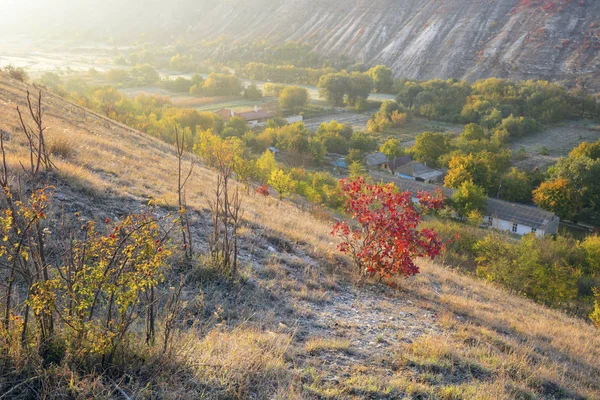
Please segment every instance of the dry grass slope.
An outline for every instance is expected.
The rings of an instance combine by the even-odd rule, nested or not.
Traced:
[[[243,236],[243,283],[235,294],[199,270],[196,284],[188,287],[189,328],[178,333],[172,357],[157,370],[139,367],[137,379],[121,385],[135,398],[236,398],[293,399],[314,398],[359,399],[365,398],[524,399],[600,398],[600,333],[589,324],[548,309],[483,282],[465,277],[430,262],[421,262],[422,274],[401,282],[399,291],[371,283],[358,288],[336,257],[329,225],[287,203],[278,204],[250,195],[245,200],[246,225]],[[60,145],[59,174],[74,193],[80,193],[81,201],[65,200],[65,207],[82,207],[95,218],[115,217],[152,198],[162,205],[174,206],[176,160],[171,146],[47,94],[44,101],[49,140]],[[9,152],[23,155],[25,150],[17,129],[15,105],[24,105],[25,89],[33,89],[0,75],[0,128],[10,133]],[[202,244],[206,234],[205,207],[216,180],[212,171],[201,166],[196,169],[188,191],[188,201],[195,210],[196,243]],[[83,377],[71,396],[106,398],[112,397],[94,377]],[[57,368],[52,382],[69,382],[68,373]],[[58,199],[68,189],[57,187]],[[150,352],[146,360],[158,356]]]

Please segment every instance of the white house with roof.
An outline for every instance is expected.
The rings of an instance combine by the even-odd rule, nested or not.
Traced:
[[[496,199],[488,198],[484,219],[484,225],[491,229],[496,229],[513,233],[522,236],[530,233],[534,233],[538,237],[557,233],[561,219],[554,213],[540,209],[536,207]],[[456,190],[407,179],[395,179],[393,182],[403,191],[410,191],[413,195],[413,201],[418,202],[417,195],[420,191],[433,193],[438,189],[442,189],[446,197],[451,198]]]

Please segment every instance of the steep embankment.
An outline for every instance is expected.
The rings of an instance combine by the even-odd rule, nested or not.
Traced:
[[[246,221],[242,235],[243,281],[233,290],[205,276],[191,277],[187,288],[185,318],[192,318],[177,339],[176,366],[163,365],[163,370],[132,377],[121,385],[134,398],[330,398],[339,399],[388,398],[473,398],[492,399],[536,398],[597,398],[600,394],[599,374],[600,338],[597,330],[584,322],[540,306],[482,282],[456,274],[447,268],[423,262],[421,275],[401,282],[399,291],[375,284],[355,285],[336,255],[328,224],[285,202],[281,204],[251,195],[243,199]],[[66,213],[81,210],[92,218],[114,218],[137,209],[150,198],[160,205],[174,202],[176,160],[171,147],[140,132],[134,131],[48,94],[44,100],[48,141],[64,141],[72,150],[65,160],[58,161],[57,198]],[[23,104],[27,86],[0,75],[0,128],[10,133],[7,143],[13,166],[25,153],[14,107]],[[194,213],[194,238],[200,252],[205,247],[210,219],[204,209],[215,185],[214,172],[198,165],[188,188],[188,202]]]
[[[310,43],[322,54],[341,54],[369,64],[383,63],[391,67],[397,76],[417,79],[452,78],[476,79],[493,76],[520,79],[544,79],[573,81],[581,77],[598,84],[600,63],[600,2],[591,0],[574,1],[570,0],[450,0],[442,1],[402,0],[355,0],[285,0],[250,2],[240,0],[220,1],[208,12],[201,14],[198,21],[189,23],[198,38],[226,36],[242,41],[262,39],[275,42],[282,42],[290,40]]]

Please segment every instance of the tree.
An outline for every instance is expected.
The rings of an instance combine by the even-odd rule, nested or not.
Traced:
[[[389,93],[392,91],[394,83],[392,70],[385,66],[381,65],[378,65],[366,72],[372,79],[374,84],[374,88],[376,92],[381,93]]]
[[[232,75],[213,73],[211,73],[202,85],[202,91],[208,96],[239,95],[242,89],[241,81],[236,77]]]
[[[280,201],[287,197],[294,192],[296,187],[297,183],[292,177],[291,173],[285,173],[283,170],[279,169],[273,171],[269,180],[268,183],[272,188],[278,192]]]
[[[346,91],[347,101],[348,105],[353,106],[357,106],[361,101],[366,101],[370,94],[373,89],[373,82],[372,78],[368,75],[364,73],[356,72],[350,73],[349,82],[349,86]]]
[[[577,297],[577,282],[581,274],[569,265],[569,254],[561,251],[559,247],[570,246],[564,239],[557,239],[564,242],[556,246],[553,238],[538,239],[534,234],[525,235],[518,243],[511,243],[504,234],[492,233],[476,243],[475,248],[478,255],[477,275],[489,281],[499,283],[508,288],[542,303],[553,306],[561,305]],[[559,248],[558,253],[554,248]]]
[[[363,164],[359,161],[355,160],[349,163],[349,175],[351,179],[354,179],[363,176],[365,171]]]
[[[350,85],[350,79],[347,74],[339,73],[335,73],[333,74],[323,75],[319,80],[317,87],[319,88],[321,97],[326,99],[329,104],[333,106],[342,106],[344,102],[344,98]]]
[[[251,83],[246,89],[245,87],[244,93],[243,95],[245,99],[252,100],[260,100],[263,96],[262,92],[260,91],[256,85],[257,84]]]
[[[581,157],[587,157],[593,160],[597,160],[600,159],[600,140],[593,143],[584,142],[577,147],[575,148],[569,153],[569,158],[573,158],[573,159]]]
[[[303,108],[307,106],[310,100],[308,92],[305,88],[294,86],[289,86],[284,88],[281,92],[279,96],[279,104],[282,109],[294,110],[298,110]]]
[[[449,163],[449,170],[444,181],[444,186],[452,188],[458,188],[465,182],[470,181],[488,191],[491,186],[492,176],[489,165],[486,159],[472,154],[464,156],[453,156]]]
[[[240,137],[249,130],[249,126],[247,122],[242,118],[238,116],[233,116],[227,124],[226,129],[229,129],[230,133],[229,135],[225,134],[222,135],[226,137],[229,136],[233,136]]]
[[[456,191],[453,196],[452,202],[455,209],[462,217],[468,217],[473,211],[484,212],[487,204],[487,197],[483,189],[475,184],[471,181],[466,181],[461,184]]]
[[[380,147],[380,152],[384,153],[388,158],[388,160],[392,160],[403,155],[404,153],[401,143],[399,139],[390,139]]]
[[[327,149],[323,142],[317,138],[310,138],[308,142],[309,150],[313,158],[313,162],[317,165],[321,165],[323,162],[327,153]]]
[[[430,132],[424,132],[416,137],[415,145],[412,149],[412,152],[416,160],[422,162],[431,167],[436,167],[440,166],[439,159],[442,155],[449,153],[452,149],[449,136],[442,133]]]
[[[461,140],[470,141],[477,140],[481,140],[485,139],[485,132],[483,128],[476,124],[472,123],[465,126],[459,137]]]
[[[546,210],[554,212],[560,217],[565,219],[572,218],[577,213],[580,208],[579,197],[575,188],[565,179],[557,179],[555,180],[543,182],[533,193],[533,199],[535,204]]]
[[[363,154],[374,151],[378,148],[377,141],[374,137],[367,133],[359,132],[354,132],[351,137],[349,145],[351,149],[357,149]]]
[[[600,197],[600,181],[597,176],[600,176],[600,160],[595,160],[584,155],[585,156],[561,158],[553,167],[549,168],[548,173],[550,179],[566,179],[576,191],[578,198],[581,207],[589,207],[600,211],[600,203],[598,200]]]
[[[532,188],[531,181],[527,173],[518,169],[513,167],[506,173],[502,177],[500,190],[499,192],[502,199],[512,202],[526,203],[530,201],[532,196]]]
[[[270,151],[266,150],[256,162],[257,173],[258,177],[261,182],[267,182],[271,176],[272,172],[277,169],[277,165],[274,154]]]
[[[414,262],[415,257],[436,257],[444,246],[434,231],[427,229],[418,229],[422,212],[443,208],[443,200],[439,193],[435,196],[425,193],[419,193],[419,208],[413,202],[410,192],[398,193],[394,185],[368,185],[361,177],[354,180],[341,180],[341,189],[346,199],[346,212],[358,223],[358,228],[352,228],[346,220],[333,226],[332,234],[339,237],[343,242],[337,247],[341,252],[350,256],[361,275],[366,277],[377,276],[384,278],[394,275],[412,276],[420,271]]]
[[[160,76],[156,70],[152,66],[148,64],[139,65],[131,69],[129,73],[135,85],[144,86],[152,85],[160,81]]]

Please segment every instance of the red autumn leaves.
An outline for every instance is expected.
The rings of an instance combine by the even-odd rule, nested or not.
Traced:
[[[362,275],[388,277],[399,274],[408,277],[420,272],[413,260],[418,257],[434,257],[440,254],[444,246],[437,233],[429,229],[417,229],[421,219],[421,213],[430,210],[438,210],[444,207],[442,194],[419,193],[418,197],[419,201],[418,205],[413,202],[412,196],[410,192],[399,193],[393,185],[367,185],[361,177],[354,180],[341,180],[342,193],[346,196],[346,212],[358,223],[353,228],[346,220],[334,226],[332,234],[340,237],[343,241],[338,247],[340,251],[352,257]]]

